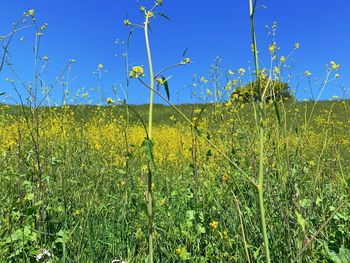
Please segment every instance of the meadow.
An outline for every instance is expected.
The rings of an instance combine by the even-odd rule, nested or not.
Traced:
[[[40,98],[40,68],[34,68],[34,85],[27,86],[28,98],[15,105],[0,103],[0,262],[263,262],[350,262],[350,176],[350,100],[334,98],[326,101],[317,99],[298,101],[294,97],[277,99],[278,83],[283,80],[283,69],[287,59],[279,55],[275,42],[268,49],[274,66],[270,69],[259,69],[257,46],[254,31],[254,6],[251,0],[252,48],[256,66],[252,74],[257,82],[247,84],[242,81],[245,72],[243,68],[226,71],[215,65],[211,80],[200,78],[195,84],[203,90],[206,103],[194,103],[175,105],[170,102],[168,80],[163,74],[173,67],[184,67],[192,61],[184,53],[182,61],[154,75],[148,33],[150,20],[155,16],[164,16],[153,11],[162,6],[162,1],[157,0],[152,9],[140,8],[144,15],[144,23],[138,24],[125,20],[125,26],[143,29],[148,60],[148,71],[140,66],[129,67],[125,55],[127,83],[138,81],[151,91],[149,104],[134,105],[108,97],[102,105],[69,105],[45,106],[40,103],[49,98],[50,93],[44,90]],[[332,61],[327,67],[323,91],[331,75],[337,77],[339,65]],[[19,78],[16,74],[15,80],[7,80],[16,92]],[[24,16],[36,23],[34,10],[30,10]],[[162,97],[164,104],[154,104],[154,96]],[[246,84],[248,88],[242,93],[232,93]],[[223,71],[226,77],[224,85],[218,80]],[[4,51],[4,66],[11,68]],[[41,28],[36,26],[36,38],[40,37]],[[37,54],[35,58],[38,63],[43,62]],[[39,53],[39,47],[34,46],[35,54]],[[104,69],[101,63],[97,70]]]
[[[120,106],[94,107],[76,107],[48,108],[40,112],[40,155],[43,178],[37,179],[38,168],[30,132],[23,117],[8,106],[2,106],[1,131],[1,200],[1,260],[5,262],[11,260],[25,261],[37,255],[43,246],[51,250],[57,261],[88,262],[110,262],[115,258],[122,258],[132,263],[147,260],[147,230],[148,222],[144,197],[146,191],[147,153],[141,146],[145,136],[144,127],[133,113],[127,126],[126,109]],[[198,126],[212,142],[235,163],[230,164],[197,133],[182,121],[170,108],[164,117],[164,106],[156,107],[154,134],[154,184],[155,257],[160,261],[188,260],[194,262],[220,262],[246,261],[246,244],[251,262],[263,261],[258,203],[256,187],[234,165],[239,166],[254,182],[257,177],[258,156],[256,124],[248,117],[254,113],[251,105],[242,104],[238,108],[224,105],[208,106],[202,118],[198,120]],[[312,103],[300,102],[281,103],[281,119],[279,125],[271,103],[266,121],[267,131],[264,140],[267,146],[264,159],[266,176],[266,218],[274,261],[289,261],[301,251],[307,242],[315,238],[301,257],[306,261],[325,262],[349,244],[349,222],[348,183],[350,146],[348,109],[350,101],[319,102],[311,122],[306,126],[304,117],[309,115]],[[198,118],[200,106],[181,106],[192,114],[192,119]],[[83,121],[79,116],[89,113],[90,117]],[[40,209],[44,209],[43,218],[39,218]],[[140,111],[146,107],[136,106]]]

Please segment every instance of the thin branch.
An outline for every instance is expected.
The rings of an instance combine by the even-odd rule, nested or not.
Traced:
[[[164,72],[172,68],[183,65],[184,64],[179,63],[175,63],[177,64],[174,64],[165,68],[156,74],[155,75],[154,77],[155,79]]]

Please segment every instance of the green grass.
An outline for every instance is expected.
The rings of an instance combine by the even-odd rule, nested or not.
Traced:
[[[123,128],[123,124],[118,122],[120,114],[126,113],[124,107],[104,107],[99,110],[97,106],[71,106],[57,109],[42,108],[40,115],[45,125],[43,129],[55,131],[48,123],[52,120],[60,120],[59,133],[66,132],[59,142],[49,134],[41,138],[41,158],[43,162],[43,196],[39,199],[37,172],[33,155],[32,145],[25,129],[21,130],[21,148],[14,146],[3,152],[1,159],[2,169],[0,182],[1,200],[0,261],[32,261],[42,248],[48,248],[54,255],[54,262],[111,262],[113,258],[122,258],[132,262],[144,262],[148,256],[147,237],[147,217],[144,196],[143,167],[146,160],[142,149],[137,145],[131,146],[128,158],[128,166],[123,162],[116,164],[115,154],[121,158],[125,155],[125,145],[115,145],[116,141],[102,140],[102,150],[92,149],[86,124],[93,125],[93,131],[102,138],[107,138],[106,125],[111,124]],[[265,162],[266,184],[266,217],[272,262],[290,262],[305,248],[299,260],[310,262],[328,262],[334,253],[338,256],[349,248],[350,208],[348,200],[350,168],[347,161],[350,151],[350,146],[341,142],[349,136],[348,101],[317,103],[311,123],[305,128],[305,108],[310,113],[311,102],[303,102],[279,104],[281,123],[287,122],[278,128],[274,107],[268,107],[266,115],[266,158]],[[187,159],[179,151],[177,160],[165,159],[161,164],[156,162],[154,182],[155,221],[154,254],[155,261],[170,262],[177,261],[202,262],[246,262],[246,255],[241,231],[243,226],[250,258],[254,262],[265,262],[263,250],[256,188],[244,179],[239,171],[199,137],[196,145],[185,143],[191,141],[185,123],[170,121],[170,115],[180,119],[171,108],[155,104],[154,113],[155,126],[161,130],[169,127],[178,130],[177,136],[169,134],[167,145],[155,141],[154,150],[174,151],[175,140],[179,135],[183,143],[183,151],[197,149],[197,159]],[[228,107],[208,105],[198,128],[206,131],[205,135],[254,180],[256,180],[258,160],[255,143],[257,138],[251,105],[247,104],[235,114]],[[44,233],[37,232],[38,212],[44,203],[45,224]],[[10,107],[2,120],[2,128],[9,124],[6,119],[19,114],[19,107]],[[180,105],[186,115],[191,116],[193,109],[204,105]],[[147,105],[131,106],[142,116],[147,116]],[[316,234],[314,241],[306,249],[305,242]],[[210,228],[211,221],[219,221],[218,229]],[[133,126],[140,127],[136,116],[132,115]],[[194,179],[194,166],[199,175],[196,187]],[[18,131],[13,131],[11,137],[18,137]],[[227,181],[222,179],[225,174],[229,175]],[[328,119],[330,108],[334,113]]]

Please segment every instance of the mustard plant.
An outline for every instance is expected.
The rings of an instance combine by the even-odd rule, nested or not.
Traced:
[[[254,55],[255,72],[258,89],[258,93],[260,96],[260,100],[258,103],[258,108],[259,120],[258,124],[259,130],[259,174],[257,188],[258,188],[259,202],[261,223],[263,235],[265,251],[266,259],[267,263],[271,262],[270,255],[269,247],[269,243],[266,224],[265,214],[264,199],[264,137],[264,101],[265,101],[262,88],[260,82],[260,73],[258,59],[257,43],[256,38],[255,32],[254,17],[256,9],[257,0],[249,0],[250,14],[250,24],[251,28],[252,44]]]

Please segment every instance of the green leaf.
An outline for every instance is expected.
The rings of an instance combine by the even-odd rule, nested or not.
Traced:
[[[196,212],[193,210],[190,210],[186,211],[186,214],[187,220],[191,221],[194,220]]]
[[[153,144],[151,140],[147,138],[145,138],[142,144],[142,146],[144,150],[145,155],[147,160],[150,164],[154,165],[153,148]]]
[[[276,100],[272,101],[274,102],[274,106],[276,115],[278,122],[279,125],[281,122],[280,114],[279,109],[277,103],[277,101]]]
[[[148,23],[147,26],[151,33],[153,33],[153,32],[150,26],[150,23]]]
[[[159,12],[158,11],[158,15],[159,15],[166,19],[166,20],[171,21],[171,19],[163,13]]]
[[[299,205],[303,208],[307,208],[311,206],[312,203],[310,199],[304,198],[306,199],[303,199],[299,201]]]
[[[24,198],[24,200],[31,201],[34,199],[34,194],[32,193],[27,193]]]
[[[254,259],[258,259],[260,255],[260,247],[259,247],[254,251],[253,255]]]
[[[330,206],[329,209],[331,212],[335,210],[336,208],[334,206]]]
[[[165,90],[167,97],[168,100],[170,100],[170,95],[168,83],[167,79],[162,76],[162,80]]]
[[[0,96],[2,96],[6,94],[5,92],[0,92]]]
[[[344,262],[350,262],[350,250],[346,248],[342,245],[340,249],[339,250],[339,255],[343,263]]]
[[[303,231],[305,231],[306,222],[302,215],[303,214],[301,214],[297,211],[295,211],[296,217],[297,215],[297,220],[300,226],[302,227]]]
[[[316,201],[316,205],[319,207],[321,205],[322,201],[323,200],[319,197],[317,197]]]
[[[328,259],[332,260],[335,263],[337,263],[350,262],[350,250],[346,248],[342,245],[339,250],[339,253],[337,253],[329,249],[328,244],[324,242],[324,246],[327,253]]]
[[[188,48],[186,48],[183,53],[182,56],[182,57],[186,57],[185,56],[188,50]]]
[[[127,43],[128,47],[129,46],[131,37],[133,33],[134,29],[134,28],[133,26],[129,33]]]
[[[188,253],[186,247],[182,247],[181,250],[180,254],[180,258],[183,260],[188,260],[190,257],[190,253]]]
[[[205,234],[206,232],[205,226],[204,228],[202,225],[203,224],[197,224],[197,233],[200,234]]]

